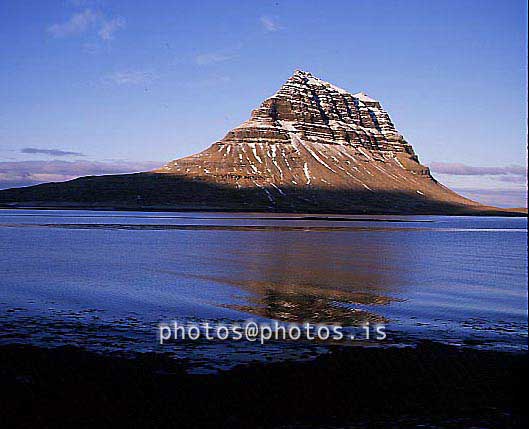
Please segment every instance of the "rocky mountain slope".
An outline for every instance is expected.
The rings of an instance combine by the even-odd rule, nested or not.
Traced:
[[[389,116],[382,108],[379,102],[362,93],[352,95],[346,91],[313,76],[309,73],[298,70],[272,97],[263,102],[259,108],[253,111],[250,119],[227,134],[225,138],[198,154],[171,162],[156,172],[175,174],[192,179],[197,177],[207,182],[230,185],[237,187],[259,187],[272,204],[282,197],[288,197],[289,188],[317,188],[325,190],[354,190],[362,192],[404,192],[444,201],[475,205],[438,184],[431,176],[428,168],[420,164],[412,148],[396,130]]]
[[[253,111],[250,119],[229,132],[224,138],[198,154],[173,161],[152,172],[124,175],[86,177],[63,183],[53,183],[0,191],[0,202],[23,205],[85,206],[127,208],[240,210],[310,212],[382,213],[460,213],[485,211],[489,209],[458,195],[436,181],[426,166],[421,165],[411,146],[395,128],[388,114],[377,101],[362,93],[353,94],[298,69],[276,93]]]

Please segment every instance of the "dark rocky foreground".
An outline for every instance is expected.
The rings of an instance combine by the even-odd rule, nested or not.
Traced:
[[[461,349],[425,342],[415,348],[385,349],[352,347],[335,349],[329,354],[308,362],[255,364],[214,375],[190,375],[185,373],[185,362],[175,362],[161,355],[145,354],[132,359],[100,356],[77,348],[44,349],[31,346],[10,345],[0,347],[0,381],[2,389],[0,427],[104,427],[121,424],[132,427],[420,427],[469,427],[492,428],[526,427],[527,421],[525,400],[522,393],[527,373],[527,354],[517,354]]]

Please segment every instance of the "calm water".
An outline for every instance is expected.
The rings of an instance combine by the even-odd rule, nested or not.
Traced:
[[[0,341],[51,345],[76,344],[100,350],[157,350],[156,324],[174,319],[227,321],[268,318],[290,321],[331,321],[348,325],[364,320],[385,322],[390,330],[389,343],[406,343],[425,337],[449,343],[517,350],[527,348],[527,218],[411,216],[339,216],[332,220],[304,218],[300,215],[230,214],[218,213],[155,213],[64,211],[0,210]],[[216,345],[204,344],[168,346],[178,356],[191,357],[207,366],[209,361],[228,362],[275,357],[298,357],[315,351],[300,344],[270,344],[264,347],[247,344]]]

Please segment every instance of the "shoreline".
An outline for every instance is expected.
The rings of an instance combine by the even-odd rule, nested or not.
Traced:
[[[469,216],[484,217],[488,216],[493,217],[528,217],[528,208],[490,208],[490,210],[460,211],[454,211],[438,212],[434,211],[416,212],[367,211],[312,210],[294,211],[274,209],[266,210],[257,210],[254,208],[245,209],[240,207],[231,209],[223,207],[179,207],[175,206],[161,207],[142,206],[134,207],[106,206],[92,206],[88,205],[70,206],[53,205],[41,206],[17,206],[3,203],[0,203],[0,210],[45,210],[95,211],[146,212],[156,212],[215,213],[245,213],[268,214],[316,215],[322,215],[317,220],[327,220],[322,217],[326,215],[375,216],[449,216],[460,217]]]
[[[214,374],[189,374],[185,372],[186,362],[172,359],[161,353],[140,353],[134,358],[101,355],[76,347],[43,348],[30,345],[1,345],[0,349],[2,396],[0,408],[7,411],[1,416],[4,426],[92,426],[122,423],[137,426],[160,427],[168,426],[191,427],[348,427],[415,427],[420,424],[439,425],[443,427],[525,427],[527,420],[525,404],[521,392],[527,371],[527,352],[512,353],[458,348],[423,340],[417,346],[385,349],[360,347],[333,347],[329,353],[307,361],[252,363]]]

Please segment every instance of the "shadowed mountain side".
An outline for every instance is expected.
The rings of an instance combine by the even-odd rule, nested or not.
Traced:
[[[199,180],[193,180],[176,175],[155,173],[138,173],[132,174],[83,177],[66,182],[42,184],[23,188],[13,188],[0,191],[0,203],[5,207],[42,207],[153,210],[202,210],[316,213],[379,214],[460,214],[483,215],[520,215],[519,212],[477,205],[473,206],[431,199],[422,195],[403,192],[378,192],[344,189],[327,189],[315,187],[298,187],[284,188],[281,193],[274,188],[237,188],[227,185],[210,183]]]

